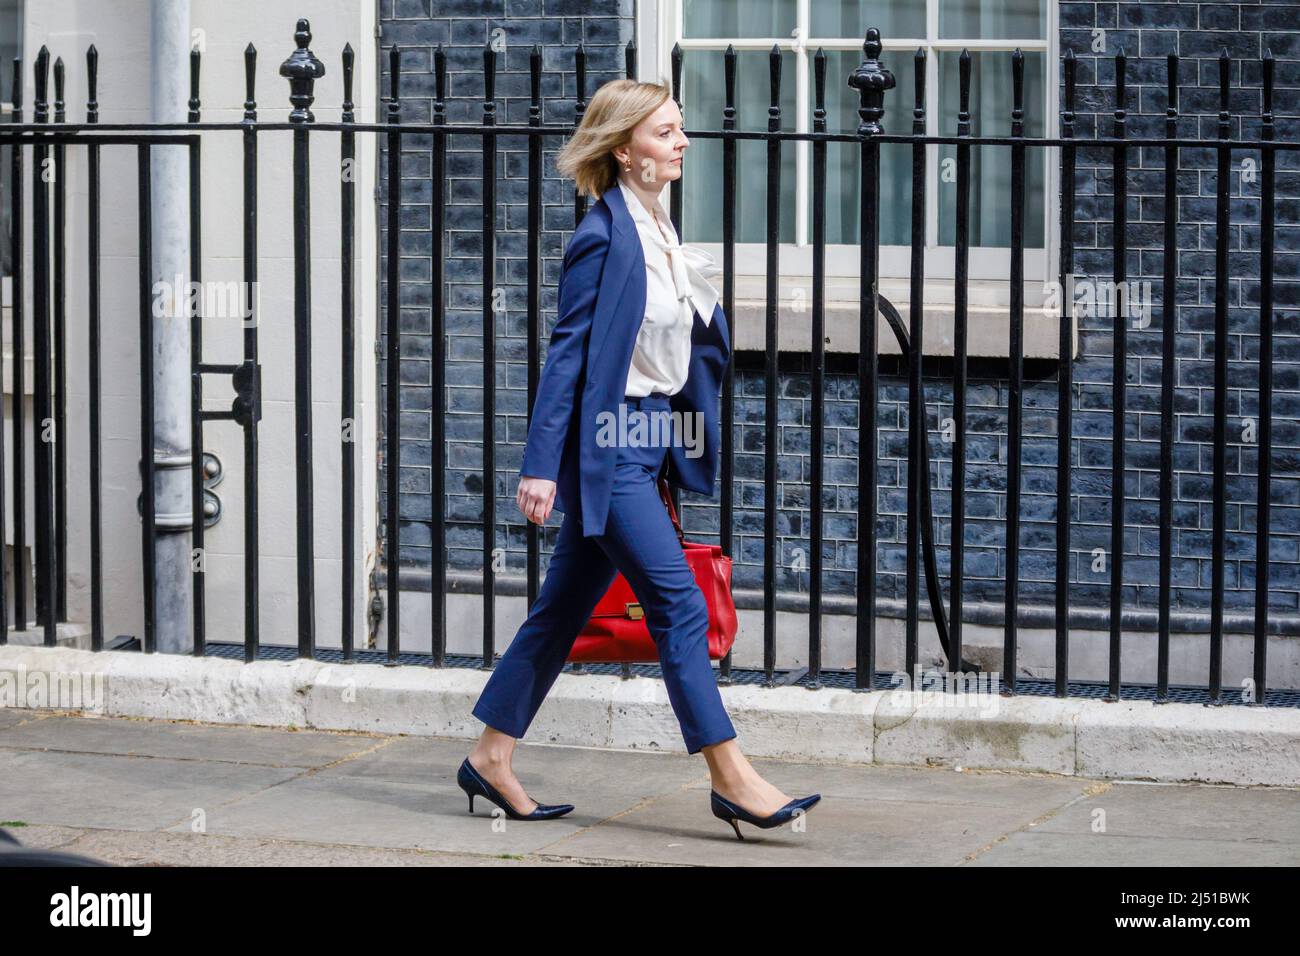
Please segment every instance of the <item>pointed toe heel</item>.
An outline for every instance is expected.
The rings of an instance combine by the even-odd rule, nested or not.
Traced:
[[[711,809],[715,816],[731,824],[739,840],[744,839],[739,826],[739,821],[750,823],[762,829],[770,829],[784,824],[797,815],[808,810],[820,800],[820,793],[792,800],[768,816],[757,816],[723,797],[711,788]]]
[[[469,797],[470,812],[473,813],[474,796],[482,796],[503,810],[510,819],[519,820],[541,820],[557,818],[574,810],[573,804],[546,805],[540,803],[530,814],[520,814],[505,797],[474,769],[467,756],[463,761],[458,771],[457,782]]]

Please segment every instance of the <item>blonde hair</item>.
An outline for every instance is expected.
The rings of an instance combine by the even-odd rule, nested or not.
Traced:
[[[578,192],[596,199],[615,184],[618,173],[618,163],[611,151],[630,142],[633,129],[662,105],[671,94],[669,88],[661,83],[648,83],[625,79],[608,81],[599,88],[588,104],[579,127],[557,155],[557,167],[561,175],[574,180]]]

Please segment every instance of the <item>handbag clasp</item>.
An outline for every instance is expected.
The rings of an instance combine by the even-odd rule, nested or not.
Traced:
[[[628,618],[635,621],[644,619],[644,611],[642,607],[639,603],[627,603],[625,606],[625,612]]]

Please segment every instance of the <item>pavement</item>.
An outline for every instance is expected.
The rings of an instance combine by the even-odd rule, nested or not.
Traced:
[[[479,796],[472,816],[454,775],[470,744],[464,739],[98,716],[55,710],[0,708],[0,824],[25,845],[60,849],[126,866],[331,865],[436,866],[767,865],[940,866],[1292,866],[1300,864],[1300,788],[1104,780],[1045,773],[755,759],[759,772],[793,796],[819,791],[823,799],[796,825],[765,831],[741,823],[744,841],[709,811],[709,773],[701,755],[519,743],[513,767],[530,796],[542,803],[574,803],[576,810],[551,822],[510,821]]]

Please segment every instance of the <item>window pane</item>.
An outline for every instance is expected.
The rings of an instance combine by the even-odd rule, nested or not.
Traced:
[[[1010,148],[1006,146],[972,146],[971,155],[970,246],[1010,247]],[[1009,136],[1012,104],[1011,52],[1005,52],[972,53],[970,107],[972,136]],[[1045,181],[1043,148],[1026,148],[1024,241],[1027,248],[1043,248]],[[1044,55],[1032,52],[1025,54],[1025,135],[1033,138],[1045,135],[1044,91],[1045,83]],[[956,146],[939,146],[940,162],[939,192],[940,244],[955,245]],[[940,111],[940,135],[956,135],[959,98],[959,52],[939,53]],[[944,175],[945,163],[951,159],[952,176]]]
[[[939,0],[939,37],[946,39],[1046,39],[1047,0]]]
[[[926,37],[926,3],[904,0],[817,0],[812,4],[810,30],[812,38],[865,38],[868,27],[877,27],[885,40],[904,38],[920,39]]]
[[[796,0],[682,0],[683,38],[720,38],[725,39],[763,37],[786,38],[792,35],[796,26]]]
[[[692,139],[684,162],[683,197],[683,242],[722,242],[722,140],[699,137]],[[721,130],[725,101],[724,50],[690,50],[683,60],[682,97],[686,129]],[[767,143],[756,140],[738,140],[736,151],[736,191],[737,243],[766,242]],[[768,51],[737,52],[737,129],[749,131],[766,131],[770,92]],[[781,185],[779,242],[794,242],[795,178],[795,144],[789,141],[781,146]],[[794,131],[796,127],[794,53],[786,51],[781,58],[781,130]]]
[[[858,244],[861,165],[858,143],[836,143],[827,144],[826,240],[828,244]],[[911,151],[907,144],[882,144],[880,186],[880,240],[882,244],[897,245],[910,243]],[[857,90],[847,85],[848,77],[862,62],[861,51],[828,51],[826,83],[827,131],[833,133],[856,133],[860,120],[857,110],[861,100]],[[887,133],[906,133],[911,131],[911,114],[915,89],[911,54],[890,52],[882,55],[882,63],[895,74],[897,86],[885,94],[885,115],[881,122]],[[815,104],[814,84],[809,77],[809,116]],[[811,208],[808,237],[811,242]],[[811,192],[811,161],[809,167],[809,184]]]

